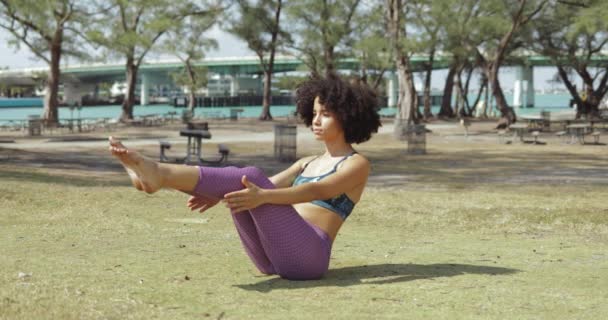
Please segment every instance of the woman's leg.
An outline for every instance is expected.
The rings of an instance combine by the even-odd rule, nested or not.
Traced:
[[[291,279],[318,279],[327,271],[331,246],[330,238],[319,229],[308,223],[289,205],[276,205],[266,204],[253,209],[248,213],[233,213],[235,224],[248,253],[260,270],[266,273],[277,273],[283,277]],[[245,174],[251,182],[263,188],[271,188],[275,187],[260,169],[251,167],[243,168],[229,167],[221,168],[199,167],[156,163],[124,147],[119,141],[111,139],[111,151],[127,169],[133,171],[136,175],[130,175],[132,179],[138,179],[144,191],[151,193],[163,188],[171,188],[183,191],[193,195],[199,194],[220,199],[227,193],[243,189],[241,178]],[[250,215],[251,221],[244,217],[238,217],[238,215]],[[265,257],[270,263],[266,262]]]
[[[277,274],[289,279],[318,279],[327,271],[331,247],[331,240],[324,232],[317,227],[308,223],[289,205],[278,205],[264,204],[245,213],[232,213],[236,221],[240,221],[241,215],[250,216],[255,226],[260,244]],[[234,191],[244,189],[240,178],[245,174],[250,181],[262,188],[269,189],[276,188],[259,168],[249,167],[244,168],[230,167],[220,168],[200,167],[200,176],[198,184],[193,190],[193,194],[202,194],[213,197],[221,197],[225,194]],[[242,233],[241,224],[235,223],[240,235]],[[251,223],[245,223],[244,226],[250,227]]]
[[[200,179],[198,167],[190,166],[165,164],[155,162],[140,155],[136,152],[128,149],[118,140],[110,137],[110,149],[113,155],[119,159],[129,175],[133,186],[139,190],[151,193],[156,191],[161,188],[170,188],[182,191],[191,195],[195,195],[194,190]],[[262,273],[269,274],[277,274],[265,253],[260,241],[256,227],[249,213],[232,214],[232,216],[239,235],[246,252],[256,266]],[[217,196],[205,195],[208,197],[220,199],[224,196]]]
[[[247,254],[259,271],[265,274],[277,274],[272,263],[268,257],[262,244],[256,227],[250,212],[242,212],[238,213],[232,213],[232,217],[236,228],[244,248]]]

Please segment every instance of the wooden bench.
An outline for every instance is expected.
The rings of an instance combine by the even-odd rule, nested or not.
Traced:
[[[506,139],[507,135],[507,131],[505,130],[498,130],[497,135],[498,133],[498,141],[500,144],[504,144],[507,143]]]
[[[219,163],[227,161],[230,150],[226,145],[222,144],[218,144],[218,152],[221,156],[220,159],[211,161],[200,159],[206,163]],[[163,140],[159,140],[160,150],[160,162],[172,162],[166,154],[165,151],[171,148],[172,144],[170,142]]]
[[[161,140],[160,142],[159,140],[160,148],[160,162],[169,162],[169,158],[166,156],[165,151],[166,150],[171,148],[171,143],[167,141]]]
[[[531,134],[534,139],[534,144],[538,144],[539,140],[538,142],[538,138],[540,135],[540,131],[532,131]]]
[[[600,131],[595,131],[590,134],[593,137],[594,141],[595,144],[599,144],[600,135],[601,135]]]
[[[568,132],[566,131],[558,131],[560,132],[556,132],[555,134],[562,143],[565,143],[566,141],[567,135],[568,137]]]

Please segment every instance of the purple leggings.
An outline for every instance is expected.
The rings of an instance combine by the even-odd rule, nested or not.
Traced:
[[[284,278],[294,280],[305,280],[321,278],[328,268],[331,249],[331,240],[325,232],[316,226],[305,221],[295,210],[291,205],[265,204],[248,211],[236,213],[232,211],[232,217],[243,245],[248,255],[259,270],[266,274],[277,274]],[[220,199],[226,194],[235,191],[245,189],[240,180],[245,174],[249,181],[264,189],[275,189],[274,185],[259,168],[251,167],[240,168],[234,167],[214,168],[200,166],[199,171],[199,181],[193,191],[193,195],[202,195],[213,198]]]

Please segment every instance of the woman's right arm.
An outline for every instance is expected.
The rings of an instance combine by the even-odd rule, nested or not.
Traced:
[[[315,156],[310,156],[298,160],[292,165],[288,168],[281,172],[269,178],[270,181],[278,188],[283,188],[290,187],[293,183],[294,180],[301,171],[304,164],[312,159]]]

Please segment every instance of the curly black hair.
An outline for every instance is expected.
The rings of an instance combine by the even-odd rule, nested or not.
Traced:
[[[378,99],[375,93],[367,84],[361,83],[348,83],[341,79],[336,75],[331,75],[325,78],[313,78],[299,85],[296,91],[296,111],[308,128],[312,125],[313,117],[313,107],[315,98],[319,96],[319,102],[324,105],[326,109],[334,114],[344,130],[346,143],[361,143],[370,139],[372,134],[377,132],[381,124],[378,112],[379,106]]]

